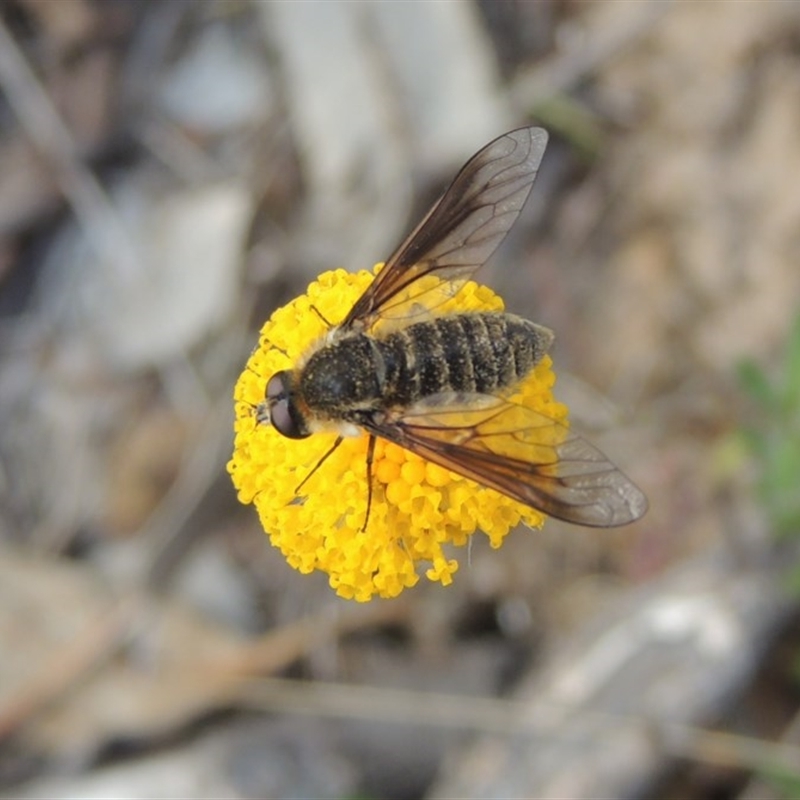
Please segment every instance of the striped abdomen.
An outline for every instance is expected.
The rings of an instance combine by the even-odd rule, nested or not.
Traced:
[[[423,398],[442,392],[491,393],[512,386],[526,376],[547,351],[552,340],[551,331],[519,317],[502,313],[470,313],[451,315],[412,325],[381,338],[374,338],[368,334],[348,332],[314,352],[296,378],[295,391],[299,401],[306,405],[313,416],[323,419],[360,421],[363,414],[399,406],[408,406]]]
[[[422,398],[442,392],[490,393],[512,386],[526,376],[546,353],[552,341],[552,333],[539,325],[514,315],[502,313],[467,313],[446,316],[415,324],[391,334],[376,342],[384,367],[382,393],[384,402],[390,406],[406,406]]]

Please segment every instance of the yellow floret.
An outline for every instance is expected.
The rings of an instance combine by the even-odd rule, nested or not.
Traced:
[[[368,436],[348,437],[307,481],[298,498],[296,490],[335,441],[335,433],[319,433],[302,440],[287,439],[269,425],[256,423],[255,409],[264,399],[265,384],[276,371],[296,368],[312,345],[327,333],[323,319],[338,324],[375,276],[373,272],[350,273],[338,270],[321,274],[304,295],[275,312],[262,328],[258,347],[253,351],[235,389],[235,448],[228,467],[241,502],[255,504],[263,529],[293,567],[304,574],[320,569],[328,574],[331,587],[342,597],[368,602],[373,596],[394,597],[419,580],[418,564],[427,564],[426,578],[448,586],[459,564],[445,553],[455,546],[463,546],[476,530],[485,530],[493,547],[499,547],[510,529],[522,522],[531,527],[542,527],[545,515],[439,466],[430,463],[392,443],[377,439],[372,468],[373,494],[367,530],[362,532],[366,517],[367,491],[366,459]],[[516,401],[566,424],[566,407],[554,400],[551,389],[555,381],[549,357],[544,357],[515,394]],[[486,287],[470,282],[453,298],[436,307],[436,313],[502,310],[502,300]]]

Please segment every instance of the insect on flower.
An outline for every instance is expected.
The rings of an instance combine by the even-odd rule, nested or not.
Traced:
[[[366,433],[367,506],[362,531],[368,528],[374,481],[373,468],[376,440],[385,440],[552,517],[587,526],[608,527],[628,524],[643,515],[648,505],[642,492],[596,448],[556,420],[513,399],[517,388],[545,357],[554,336],[548,329],[513,314],[497,311],[453,311],[451,300],[498,247],[517,218],[529,194],[548,142],[545,130],[533,127],[514,130],[492,141],[467,162],[443,196],[395,252],[341,321],[329,324],[329,330],[293,368],[276,372],[267,382],[264,401],[257,407],[257,420],[291,439],[303,439],[321,431],[339,434],[296,490],[321,468],[346,437]]]

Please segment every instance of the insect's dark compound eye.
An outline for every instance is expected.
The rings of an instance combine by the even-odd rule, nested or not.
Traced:
[[[286,371],[277,372],[268,382],[266,389],[266,397],[271,424],[280,433],[288,438],[297,439],[306,438],[310,434],[292,398],[290,390],[291,380],[290,372]]]
[[[269,380],[266,387],[266,400],[271,404],[280,400],[288,397],[289,391],[289,375],[288,371],[281,371],[274,374]]]

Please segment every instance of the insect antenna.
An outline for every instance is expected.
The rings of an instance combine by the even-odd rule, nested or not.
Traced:
[[[257,404],[241,398],[235,398],[236,402],[247,406],[251,412],[251,416],[258,416],[259,410],[264,404],[264,401]],[[248,364],[245,368],[245,370],[251,373],[259,379],[264,380],[263,376],[255,370]]]
[[[247,406],[254,414],[262,403],[254,403],[248,400],[243,399],[239,398],[235,398],[235,402]]]

